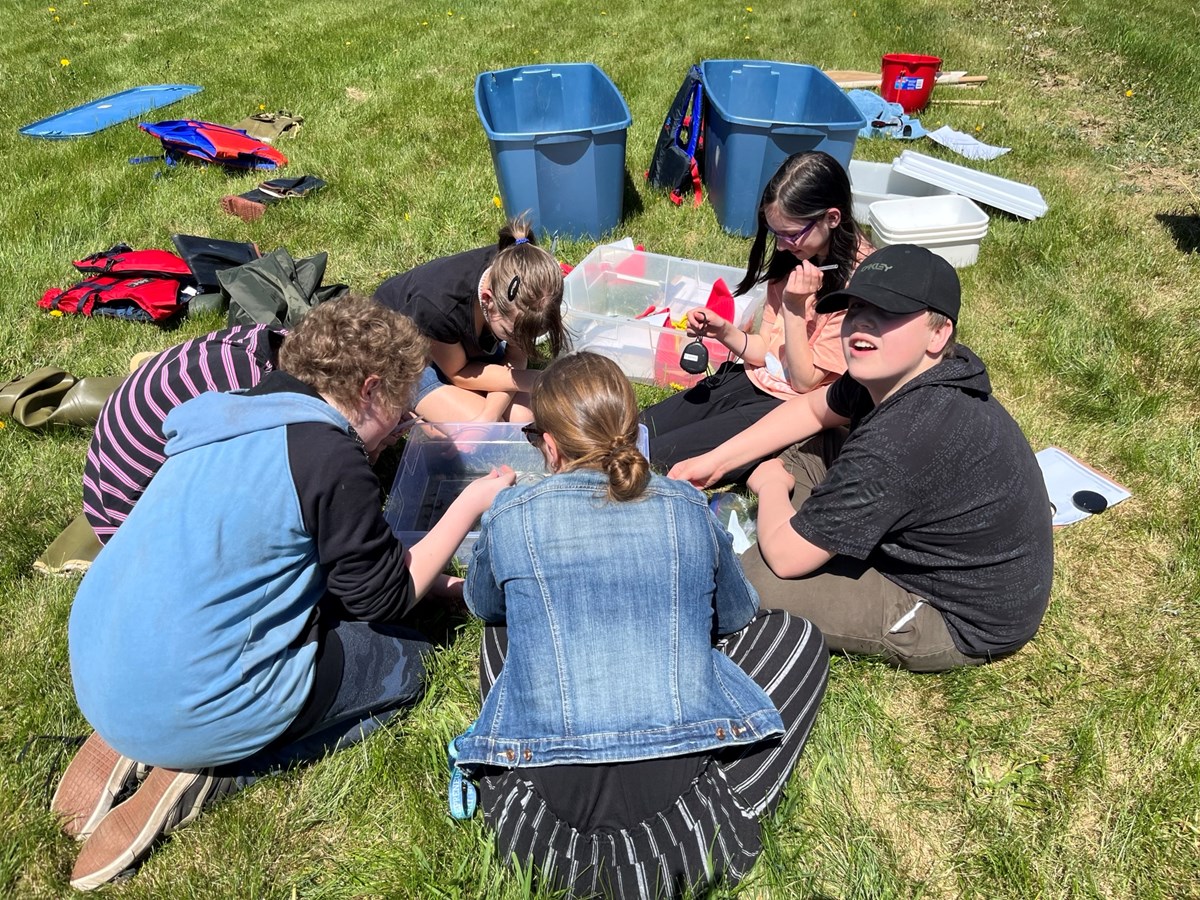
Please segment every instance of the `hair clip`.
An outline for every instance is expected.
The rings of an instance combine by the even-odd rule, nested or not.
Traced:
[[[506,293],[508,302],[513,303],[515,300],[520,287],[520,275],[514,275],[508,285]]]

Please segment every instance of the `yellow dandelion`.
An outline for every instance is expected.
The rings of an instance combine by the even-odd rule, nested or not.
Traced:
[[[681,391],[685,389],[685,387],[683,384],[676,382],[671,382],[667,385],[671,388],[677,391]]]
[[[1133,90],[1131,89],[1130,89],[1125,92],[1125,96],[1128,98],[1132,98],[1134,94]]]
[[[600,13],[600,15],[605,16],[607,16],[607,11],[603,11],[603,9]]]
[[[53,21],[57,23],[58,22],[60,22],[60,16],[56,15],[53,17]]]
[[[454,14],[453,10],[448,10],[446,15],[452,17]]]
[[[492,202],[495,208],[502,208],[502,203],[501,199],[498,195],[494,195],[492,199]]]
[[[5,423],[2,421],[0,421],[0,429],[2,429],[6,427],[6,423]]]
[[[48,7],[48,11],[51,15],[52,14],[56,12],[56,8],[54,7]]]
[[[66,58],[60,58],[60,66],[65,67],[70,66],[70,60]]]
[[[852,17],[856,18],[857,16],[857,11],[852,11],[851,13]]]
[[[407,221],[411,221],[411,217],[409,213],[405,212],[403,216],[404,220]]]
[[[63,311],[56,309],[55,310],[51,310],[49,314],[53,317],[59,318],[63,316]]]
[[[260,103],[257,108],[261,111],[266,109],[266,108],[265,104]]]
[[[346,42],[345,40],[345,46],[351,46],[352,41],[347,40]]]
[[[745,7],[745,12],[752,13],[753,11],[753,7],[749,6]]]
[[[981,124],[980,124],[975,127],[975,131],[980,133],[983,129],[985,127]]]
[[[423,26],[428,26],[428,21],[422,21],[421,24]]]

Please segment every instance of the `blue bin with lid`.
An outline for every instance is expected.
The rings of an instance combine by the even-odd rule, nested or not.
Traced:
[[[632,120],[627,104],[611,80],[600,68],[588,62],[531,66],[482,73],[476,78],[475,105],[488,139],[505,212],[510,218],[528,211],[537,230],[569,237],[597,239],[620,223],[622,213],[627,132]]]
[[[745,236],[753,234],[757,228],[757,210],[764,187],[785,160],[796,152],[824,150],[848,169],[858,132],[867,122],[847,94],[820,69],[809,65],[753,60],[709,60],[701,63],[702,78],[708,102],[705,135],[705,183],[719,223],[728,231]]]

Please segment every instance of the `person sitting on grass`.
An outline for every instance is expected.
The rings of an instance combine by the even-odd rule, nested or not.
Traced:
[[[163,423],[170,410],[204,392],[244,390],[255,386],[267,372],[273,371],[286,333],[262,324],[227,328],[191,340],[146,357],[121,383],[101,408],[85,461],[83,481],[83,512],[101,544],[107,543],[135,505],[165,459]]]
[[[766,185],[758,209],[758,226],[744,277],[735,290],[741,296],[765,281],[768,290],[759,330],[747,333],[706,307],[688,312],[688,334],[717,340],[740,360],[723,363],[718,371],[690,389],[651,406],[640,414],[650,433],[650,459],[664,472],[679,461],[712,449],[755,422],[787,400],[833,382],[846,369],[840,342],[841,311],[817,311],[820,298],[844,286],[861,260],[874,250],[851,216],[851,186],[844,166],[827,153],[814,151],[791,155]],[[730,481],[743,481],[757,459],[727,474]]]
[[[846,288],[825,297],[817,306],[823,312],[847,308],[841,332],[848,373],[831,385],[786,403],[751,428],[710,452],[675,465],[670,475],[705,487],[763,452],[787,451],[755,468],[747,484],[758,496],[758,551],[745,554],[743,566],[767,607],[784,609],[814,621],[834,650],[882,656],[895,665],[917,672],[988,663],[1017,651],[1035,635],[1048,604],[1053,571],[1050,503],[1037,461],[1020,428],[994,396],[983,362],[954,339],[960,308],[960,283],[952,266],[923,247],[896,244],[866,258]]]
[[[431,341],[432,362],[421,376],[414,405],[417,414],[430,422],[529,421],[529,393],[540,372],[528,368],[528,362],[542,355],[537,343],[544,338],[550,359],[558,356],[568,345],[562,314],[563,272],[553,256],[538,245],[528,220],[518,217],[501,228],[497,244],[433,260],[384,281],[375,291],[375,299],[411,318]]]
[[[415,383],[426,363],[428,344],[408,319],[368,299],[352,297],[320,305],[290,334],[279,353],[279,367],[246,393],[205,393],[166,416],[167,460],[84,577],[70,612],[68,640],[72,678],[79,707],[95,730],[69,766],[51,804],[68,833],[85,840],[70,879],[76,889],[98,888],[146,856],[157,839],[192,820],[206,803],[257,776],[357,740],[421,695],[428,641],[401,622],[446,566],[454,550],[498,491],[515,480],[512,471],[493,472],[469,485],[425,538],[407,549],[391,533],[379,506],[380,489],[367,455],[389,437],[408,409]],[[136,785],[137,762],[153,768]]]
[[[819,632],[807,621],[779,611],[759,612],[757,595],[743,576],[729,536],[709,511],[704,496],[690,486],[653,474],[636,445],[638,426],[635,393],[615,362],[593,353],[577,353],[551,363],[532,392],[533,423],[523,429],[555,473],[538,483],[501,492],[483,522],[467,576],[466,603],[485,623],[481,669],[482,709],[471,733],[456,740],[459,763],[481,772],[481,807],[496,836],[499,857],[535,866],[546,884],[571,896],[673,897],[723,879],[734,885],[752,866],[761,848],[759,819],[774,809],[814,722],[828,676],[828,654]]]

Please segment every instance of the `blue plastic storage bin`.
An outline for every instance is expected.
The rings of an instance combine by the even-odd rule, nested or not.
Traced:
[[[627,131],[631,121],[629,109],[613,82],[594,64],[580,63],[522,67],[479,74],[475,84],[476,110],[487,134],[505,212],[511,217],[530,210],[535,228],[553,234],[596,239],[619,224],[622,212]]]
[[[808,65],[748,60],[711,60],[701,63],[702,79],[709,103],[705,136],[705,183],[719,223],[727,230],[742,235],[752,235],[757,227],[757,209],[763,189],[787,157],[801,151],[822,150],[848,168],[857,136],[866,121],[846,93],[818,68]]]

